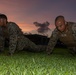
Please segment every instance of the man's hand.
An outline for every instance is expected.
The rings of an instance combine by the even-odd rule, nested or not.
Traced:
[[[8,53],[7,56],[12,56],[14,54],[12,53]]]
[[[47,52],[48,55],[52,54],[54,52]]]
[[[52,51],[47,49],[46,51],[48,55],[52,54],[54,52]]]

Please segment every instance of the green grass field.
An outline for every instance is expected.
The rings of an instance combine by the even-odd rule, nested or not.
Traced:
[[[53,53],[52,55],[48,55],[44,52],[39,53],[35,53],[23,51],[16,53],[12,56],[7,56],[7,54],[5,53],[1,53],[0,56],[0,75],[76,75],[76,56],[74,56],[68,53],[66,49],[56,48]]]

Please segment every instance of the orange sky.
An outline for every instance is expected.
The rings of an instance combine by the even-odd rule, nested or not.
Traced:
[[[36,30],[37,28],[33,25],[23,23],[25,24],[20,23],[22,24],[18,24],[22,30],[22,31],[27,32],[31,31],[32,30]]]

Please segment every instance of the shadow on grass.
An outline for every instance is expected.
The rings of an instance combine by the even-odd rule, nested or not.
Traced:
[[[53,56],[58,57],[76,57],[76,55],[71,55],[73,54],[69,53],[68,49],[64,48],[55,48],[52,54],[49,55],[48,56],[46,51],[42,52],[35,52],[23,51],[25,50],[16,52],[12,55],[14,56],[18,55],[19,56],[26,56],[24,55],[31,56],[39,55],[43,56],[41,55],[51,57]],[[0,56],[9,56],[7,55],[8,53],[8,48],[6,48],[6,50],[4,52],[0,53]]]

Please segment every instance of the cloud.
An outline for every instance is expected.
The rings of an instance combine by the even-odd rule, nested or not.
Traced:
[[[34,25],[39,28],[36,30],[40,33],[45,33],[49,31],[51,29],[48,27],[50,24],[50,23],[46,21],[47,22],[42,23],[34,22]]]

